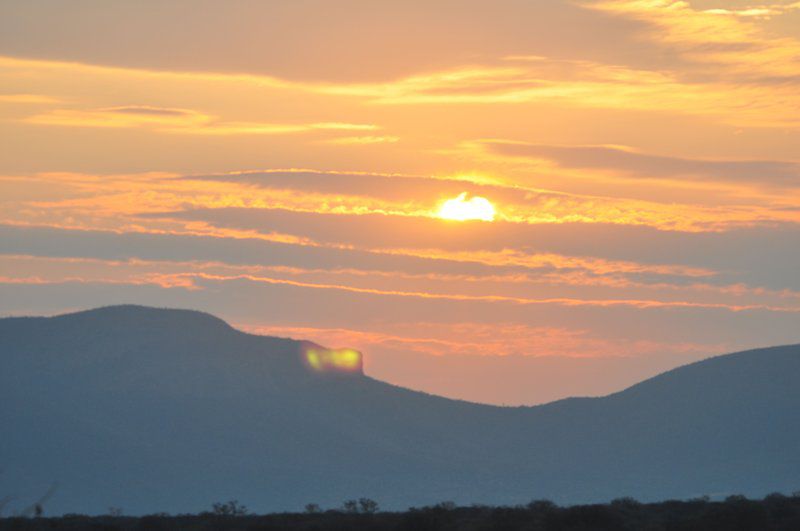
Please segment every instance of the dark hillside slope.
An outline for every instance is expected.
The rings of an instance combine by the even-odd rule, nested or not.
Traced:
[[[604,500],[627,495],[648,499],[740,492],[752,495],[800,489],[800,415],[800,346],[789,346],[727,355],[676,369],[614,395],[593,399],[571,399],[533,408],[500,408],[450,400],[387,385],[359,373],[314,372],[301,359],[306,348],[321,348],[310,343],[244,334],[211,316],[197,312],[121,306],[48,318],[0,318],[0,419],[5,433],[0,439],[0,497],[7,494],[28,501],[57,481],[60,486],[48,505],[48,511],[98,513],[119,505],[128,513],[198,511],[217,501],[234,498],[259,511],[301,508],[308,501],[331,507],[348,498],[369,496],[392,508],[451,499],[463,503],[517,503],[543,497],[566,503]]]

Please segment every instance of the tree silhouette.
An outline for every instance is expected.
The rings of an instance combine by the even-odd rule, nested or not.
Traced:
[[[371,499],[361,497],[358,502],[360,512],[366,514],[375,514],[378,510],[378,503]]]
[[[212,507],[212,514],[225,517],[243,516],[248,514],[248,509],[236,500],[229,500],[231,501],[214,503]]]

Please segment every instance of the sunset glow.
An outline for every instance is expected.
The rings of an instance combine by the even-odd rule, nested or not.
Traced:
[[[166,0],[154,11],[133,2],[69,2],[5,0],[0,12],[0,315],[44,315],[123,302],[204,310],[240,327],[321,344],[302,361],[310,371],[347,369],[357,348],[369,376],[428,392],[491,403],[532,404],[573,394],[592,395],[615,391],[662,370],[725,351],[797,342],[800,290],[800,7],[797,1],[661,0],[366,2],[356,0],[287,2],[198,2],[195,9]]]
[[[458,197],[445,201],[440,208],[437,215],[443,219],[455,220],[459,221],[472,220],[493,221],[495,216],[495,208],[486,198],[480,197],[473,197],[466,199],[467,193],[463,192]]]

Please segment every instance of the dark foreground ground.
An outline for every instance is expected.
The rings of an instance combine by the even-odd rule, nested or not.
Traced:
[[[438,530],[556,530],[560,531],[597,530],[665,531],[692,530],[759,530],[800,531],[800,492],[790,496],[774,494],[760,500],[751,500],[737,495],[715,503],[704,499],[642,504],[630,499],[616,500],[608,504],[559,507],[547,501],[536,501],[527,506],[511,507],[490,507],[484,506],[456,507],[449,503],[401,512],[375,512],[376,506],[361,506],[353,504],[343,509],[316,512],[316,507],[310,507],[310,512],[262,515],[224,514],[233,507],[235,513],[245,512],[243,507],[219,503],[214,511],[197,515],[152,515],[143,517],[70,515],[58,518],[36,517],[8,517],[0,519],[0,530],[95,530],[99,531],[134,530],[240,530],[244,531],[271,530],[411,530],[415,531]]]

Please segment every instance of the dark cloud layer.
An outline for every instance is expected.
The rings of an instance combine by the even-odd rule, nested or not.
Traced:
[[[121,107],[113,107],[100,109],[101,112],[117,113],[126,114],[151,116],[166,116],[173,117],[190,116],[194,113],[181,109],[177,109],[141,106],[123,106]]]
[[[277,171],[261,172],[256,171],[241,173],[180,177],[182,179],[208,181],[245,183],[268,189],[293,190],[324,194],[366,197],[396,202],[419,202],[421,197],[428,203],[434,203],[440,199],[455,197],[463,192],[489,197],[496,201],[517,203],[523,202],[533,194],[525,190],[499,185],[480,184],[464,180],[431,178],[427,177],[385,175],[362,173],[343,173],[304,171]],[[542,193],[535,195],[545,197],[559,195]]]
[[[39,313],[61,311],[65,308],[87,308],[105,304],[136,303],[173,307],[184,307],[210,311],[234,322],[283,324],[312,323],[323,328],[367,329],[388,322],[447,324],[481,322],[489,326],[502,326],[505,322],[540,327],[561,327],[566,321],[576,330],[602,330],[603,337],[614,340],[719,344],[744,345],[761,344],[766,336],[774,343],[797,342],[797,314],[761,310],[734,312],[715,308],[640,308],[629,306],[567,306],[556,304],[528,305],[462,300],[432,299],[309,288],[282,284],[266,284],[243,279],[224,280],[200,279],[199,290],[136,285],[71,282],[41,285],[0,284],[0,313]]]
[[[424,70],[472,62],[477,58],[537,52],[568,56],[577,52],[598,58],[619,54],[643,63],[645,58],[629,52],[637,31],[643,24],[586,9],[572,2],[528,2],[509,0],[488,3],[477,0],[374,2],[363,0],[292,2],[238,2],[221,4],[210,0],[145,0],[133,3],[120,0],[80,0],[67,3],[51,2],[3,2],[0,6],[0,53],[22,56],[161,69],[254,73],[308,79],[351,80],[387,80]],[[640,42],[636,50],[655,47]]]
[[[457,251],[501,251],[505,249],[517,249],[531,253],[548,253],[628,261],[646,264],[672,264],[711,269],[722,272],[722,278],[745,280],[765,287],[800,289],[800,247],[786,244],[791,241],[800,242],[800,228],[793,224],[735,229],[723,232],[691,233],[659,230],[643,226],[591,223],[527,224],[502,222],[449,223],[443,220],[376,215],[334,215],[262,209],[223,208],[219,209],[193,210],[162,214],[172,218],[205,221],[220,227],[257,230],[266,234],[276,232],[308,237],[321,242],[385,248],[433,248]]]
[[[563,167],[581,169],[597,169],[614,171],[636,178],[689,178],[701,180],[740,182],[791,187],[800,187],[800,164],[792,162],[763,160],[706,160],[664,156],[635,152],[614,147],[600,146],[559,146],[535,144],[498,142],[486,143],[494,153],[510,156],[549,159]]]

